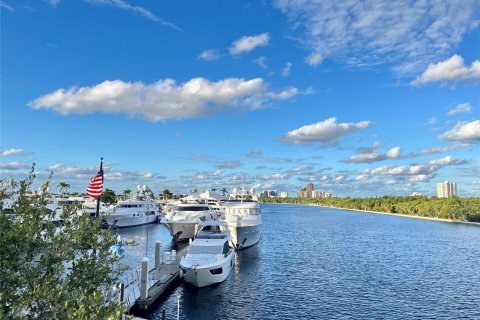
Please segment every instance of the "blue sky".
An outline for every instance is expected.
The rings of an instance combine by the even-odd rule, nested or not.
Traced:
[[[457,182],[460,196],[480,196],[480,1],[352,1],[216,1],[51,0],[47,1],[1,0],[1,101],[0,174],[2,178],[21,178],[34,161],[39,179],[45,179],[51,170],[54,174],[52,182],[67,181],[73,191],[85,191],[88,181],[97,171],[100,155],[105,158],[106,186],[118,192],[145,183],[156,193],[166,188],[176,192],[247,185],[259,190],[275,189],[293,194],[309,182],[337,196],[407,195],[415,191],[434,196],[437,182],[448,180]]]

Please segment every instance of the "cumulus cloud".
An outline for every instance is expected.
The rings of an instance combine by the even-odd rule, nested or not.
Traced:
[[[198,57],[198,59],[204,60],[207,61],[213,61],[219,59],[220,56],[217,50],[212,49],[210,50],[206,50],[201,53]]]
[[[424,182],[429,181],[437,175],[438,170],[446,166],[457,165],[461,165],[466,163],[468,161],[456,159],[451,156],[447,156],[443,158],[432,160],[424,164],[417,164],[397,166],[384,166],[365,170],[361,175],[357,176],[356,180],[364,181],[377,176],[401,177],[412,182]]]
[[[24,149],[12,148],[11,149],[1,150],[0,152],[0,156],[7,156],[16,155],[24,153]]]
[[[292,66],[292,63],[288,62],[282,70],[282,76],[286,77],[286,76],[290,75],[291,70]]]
[[[159,23],[164,26],[168,27],[177,31],[183,32],[184,31],[174,24],[167,21],[159,17],[150,11],[142,7],[130,4],[125,1],[121,0],[86,0],[90,3],[96,5],[105,5],[114,7],[131,12],[132,13],[142,16],[152,21]],[[51,2],[60,2],[60,0],[48,0]]]
[[[357,149],[357,153],[347,159],[341,161],[347,163],[370,163],[377,162],[389,159],[397,159],[401,158],[401,148],[397,146],[392,148],[385,153],[378,152],[378,144],[374,144],[373,148],[361,148]]]
[[[275,174],[260,176],[256,177],[257,180],[263,181],[280,180],[286,179],[289,178],[289,175],[285,173],[273,173]]]
[[[246,110],[261,108],[273,100],[283,100],[291,98],[298,93],[297,89],[292,87],[279,92],[268,91],[267,86],[261,78],[246,80],[242,78],[229,78],[215,82],[210,81],[204,78],[194,78],[184,83],[178,84],[172,79],[165,79],[149,84],[141,82],[125,82],[120,80],[106,81],[91,87],[74,87],[67,89],[60,89],[36,99],[29,103],[34,109],[45,109],[52,110],[65,115],[73,113],[78,114],[87,114],[95,112],[122,114],[155,122],[161,120],[194,118],[218,113],[227,109],[238,108]]]
[[[305,58],[305,63],[311,66],[315,67],[319,65],[322,61],[323,60],[322,56],[318,53],[313,53],[311,54]]]
[[[325,145],[336,145],[342,137],[350,133],[370,127],[370,121],[364,121],[357,123],[336,123],[336,118],[330,118],[323,121],[308,125],[303,126],[297,129],[288,132],[281,138],[281,142],[285,142],[297,144],[303,144],[319,142]]]
[[[262,46],[268,46],[270,38],[269,33],[263,33],[258,35],[252,36],[244,36],[237,40],[233,42],[229,50],[230,54],[234,56],[237,55],[250,52],[256,48]]]
[[[29,165],[21,164],[17,162],[1,163],[0,161],[0,169],[13,171],[15,170],[26,169],[31,167],[31,165]]]
[[[440,82],[442,83],[464,81],[476,81],[480,80],[480,60],[475,60],[470,67],[464,65],[464,60],[460,55],[455,55],[444,61],[439,62],[435,64],[429,64],[428,68],[419,76],[415,80],[410,83],[413,85],[421,85],[434,82]]]
[[[473,109],[470,104],[466,103],[461,103],[463,104],[459,104],[453,108],[449,110],[447,114],[448,116],[452,116],[461,113],[471,113]]]
[[[96,166],[91,166],[89,167],[76,165],[72,166],[67,166],[62,163],[55,163],[47,168],[55,174],[69,174],[79,176],[94,175],[97,171],[98,173],[98,167]],[[104,165],[104,170],[107,171],[111,168],[107,165]]]
[[[480,143],[480,120],[475,120],[470,122],[458,122],[455,127],[439,136],[439,139],[459,142],[470,143]]]
[[[382,64],[393,64],[395,72],[402,74],[416,73],[433,61],[441,60],[460,43],[466,33],[478,27],[478,15],[480,3],[474,0],[454,1],[418,0],[403,1],[373,0],[358,1],[354,0],[337,1],[333,0],[306,0],[298,1],[276,0],[273,5],[286,15],[295,30],[300,30],[304,35],[301,41],[313,53],[325,59],[330,58],[349,65],[367,67]]]

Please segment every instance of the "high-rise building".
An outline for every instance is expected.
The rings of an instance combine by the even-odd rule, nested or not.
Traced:
[[[448,181],[444,181],[443,183],[437,183],[437,197],[440,198],[447,198],[456,197],[457,195],[457,187],[456,183]]]
[[[332,195],[328,192],[321,190],[314,190],[312,196],[314,198],[330,198],[331,196]]]
[[[288,192],[280,192],[280,198],[288,198]]]

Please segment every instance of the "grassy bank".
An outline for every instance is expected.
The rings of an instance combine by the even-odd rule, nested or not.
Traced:
[[[261,198],[260,201],[264,203],[284,203],[328,206],[356,210],[361,210],[382,212],[424,217],[476,222],[480,222],[480,198],[438,198],[416,197],[385,196],[380,198]]]

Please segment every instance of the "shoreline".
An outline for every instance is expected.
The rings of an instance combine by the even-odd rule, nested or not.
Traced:
[[[287,203],[269,203],[272,204],[285,204],[296,205],[315,206],[334,209],[341,210],[356,211],[354,212],[365,213],[378,214],[390,216],[393,216],[409,218],[441,222],[453,223],[471,225],[480,227],[480,222],[465,221],[461,220],[449,219],[429,217],[420,216],[396,213],[391,213],[378,211],[366,210],[346,208],[330,206],[326,206],[317,204],[309,204]],[[269,202],[264,202],[267,203]]]

